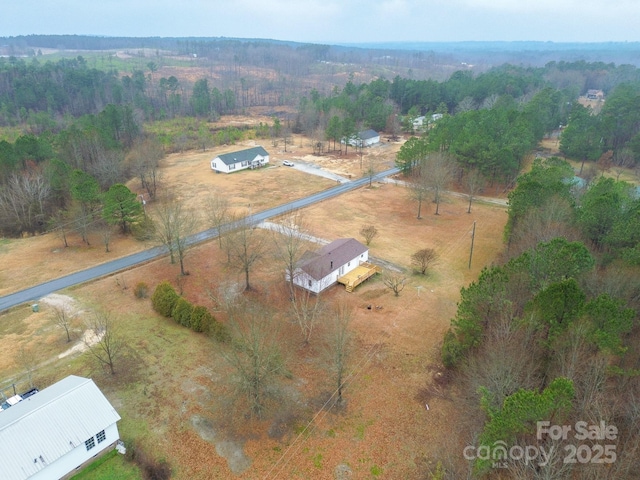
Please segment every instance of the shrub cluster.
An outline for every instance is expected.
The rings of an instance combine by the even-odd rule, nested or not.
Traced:
[[[127,447],[126,459],[134,463],[140,468],[143,480],[169,480],[172,475],[171,466],[164,460],[157,460],[138,447],[132,442],[128,442]]]
[[[167,317],[171,317],[175,304],[180,297],[171,285],[166,281],[157,285],[157,286],[151,298],[153,308],[161,315]]]
[[[139,299],[147,298],[149,289],[147,284],[144,282],[140,282],[138,283],[137,283],[134,289],[134,296]]]
[[[215,340],[225,343],[230,342],[231,336],[226,326],[216,320],[206,307],[194,305],[177,293],[170,283],[166,282],[159,283],[151,298],[152,304],[155,311],[164,316],[173,318],[176,322],[197,332],[202,332],[212,335]]]

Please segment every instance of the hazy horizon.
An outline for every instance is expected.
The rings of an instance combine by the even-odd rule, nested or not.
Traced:
[[[534,3],[511,0],[385,0],[378,1],[348,0],[237,0],[233,2],[214,0],[207,3],[191,0],[179,3],[162,0],[108,0],[98,3],[75,0],[61,0],[54,3],[36,0],[29,2],[11,2],[4,6],[0,26],[0,36],[12,36],[36,34],[55,34],[138,37],[218,37],[253,38],[314,43],[345,44],[360,44],[402,42],[526,42],[531,41],[565,43],[638,42],[640,37],[637,21],[640,16],[640,2],[628,0],[539,0]]]

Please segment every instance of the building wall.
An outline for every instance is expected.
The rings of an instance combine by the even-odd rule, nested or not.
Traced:
[[[29,480],[45,480],[58,479],[63,477],[94,457],[109,448],[112,448],[115,442],[119,439],[119,433],[115,423],[105,429],[105,440],[99,443],[96,438],[97,432],[93,435],[95,445],[91,450],[87,451],[84,441],[89,439],[83,440],[81,444],[54,462],[46,465],[46,467],[41,470],[36,474],[30,477]]]
[[[249,168],[252,162],[252,161],[237,162],[237,163],[230,165],[225,164],[219,157],[217,157],[211,161],[211,169],[215,171],[219,171],[225,173],[231,173]],[[252,160],[255,161],[262,160],[263,164],[269,164],[269,157],[268,155],[264,157],[259,155]]]
[[[221,172],[225,173],[229,173],[228,166],[221,160],[217,157],[211,161],[211,168],[212,170]]]
[[[294,279],[294,284],[316,293],[316,294],[336,283],[339,277],[353,270],[360,265],[360,263],[368,261],[368,250],[335,270],[320,280],[316,280],[303,271],[299,270],[297,272]],[[342,273],[340,271],[341,267],[343,267]]]

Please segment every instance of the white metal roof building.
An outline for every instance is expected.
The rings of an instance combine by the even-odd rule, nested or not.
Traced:
[[[74,376],[70,376],[3,411],[0,411],[0,477],[4,480],[43,479],[59,479],[72,472],[99,453],[112,446],[119,438],[116,423],[121,418],[113,407],[91,379]]]

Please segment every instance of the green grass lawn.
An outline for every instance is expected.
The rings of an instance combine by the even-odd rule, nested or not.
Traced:
[[[118,452],[114,450],[107,454],[88,466],[78,474],[72,477],[72,480],[141,480],[142,476],[137,466],[129,461],[125,460],[124,456],[117,453]]]

